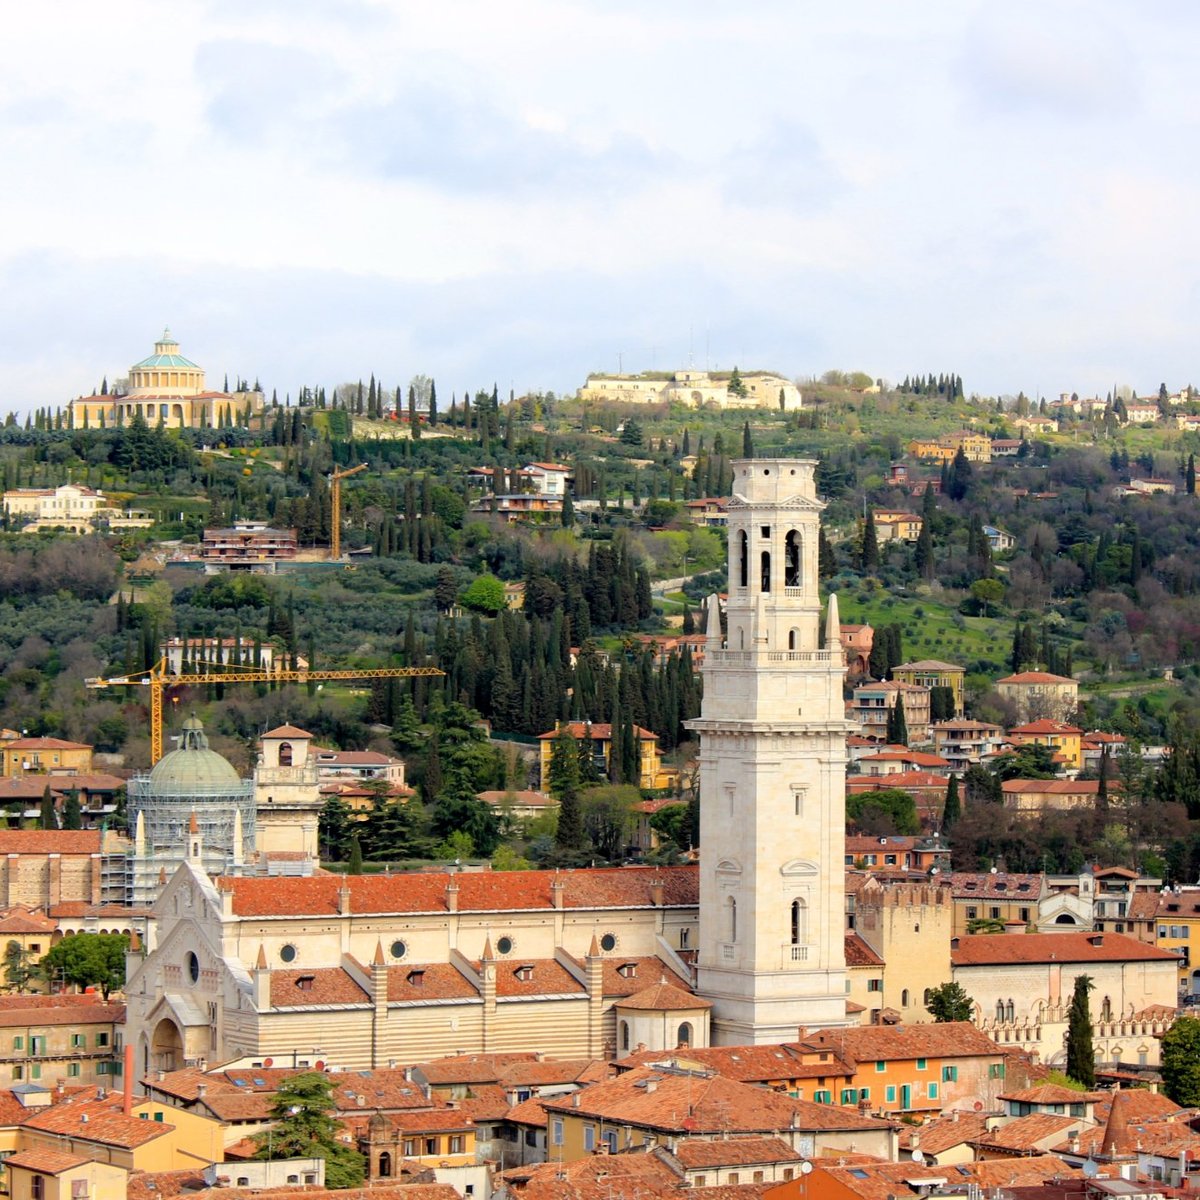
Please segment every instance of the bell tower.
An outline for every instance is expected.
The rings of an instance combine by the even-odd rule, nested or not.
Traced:
[[[830,597],[822,647],[818,568],[819,501],[812,460],[755,459],[734,461],[733,495],[728,508],[729,584],[726,633],[722,635],[717,597],[707,600],[703,714],[688,725],[700,733],[701,859],[698,992],[713,1002],[713,1044],[771,1043],[796,1038],[798,1027],[847,1024],[844,931],[845,739],[849,729],[842,698],[843,661],[836,598]]]

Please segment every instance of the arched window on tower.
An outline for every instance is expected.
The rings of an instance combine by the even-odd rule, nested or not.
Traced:
[[[800,548],[799,535],[796,530],[790,530],[787,534],[785,541],[785,587],[800,587]]]
[[[381,1178],[390,1178],[392,1174],[392,1162],[390,1153],[386,1151],[382,1151],[379,1156],[378,1176]]]
[[[910,998],[909,989],[902,989],[901,998],[901,1007],[909,1007]]]
[[[794,629],[789,630],[788,639],[788,647],[789,651],[794,651],[797,647],[797,630],[793,628]]]
[[[804,903],[797,899],[792,902],[790,915],[791,925],[791,945],[803,945],[806,941],[806,911]]]
[[[765,594],[771,592],[771,555],[769,551],[763,551],[761,557],[761,591]]]
[[[630,1048],[630,1030],[628,1021],[621,1021],[621,1049],[627,1052]]]
[[[1006,1010],[1006,1018],[1009,1023],[1013,1022],[1015,1018],[1015,1010],[1014,1001],[1010,998],[1007,1003]]]
[[[1003,1023],[1005,1019],[1005,1005],[1003,1000],[998,1000],[996,1006],[996,1021],[999,1023]]]
[[[727,923],[728,941],[734,944],[737,940],[737,902],[735,898],[731,896],[727,900]]]
[[[279,752],[279,765],[282,767],[290,767],[293,763],[293,749],[291,743],[285,742],[280,745]]]
[[[679,1025],[677,1036],[677,1047],[687,1048],[691,1046],[693,1034],[692,1027],[689,1022],[684,1022]]]
[[[739,556],[739,586],[745,589],[748,585],[748,538],[744,530],[738,534]]]

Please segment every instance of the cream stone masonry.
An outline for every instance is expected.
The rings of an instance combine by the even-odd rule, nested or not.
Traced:
[[[722,637],[717,597],[708,598],[702,715],[688,725],[700,734],[701,843],[700,920],[698,992],[713,1001],[712,1032],[714,1044],[771,1043],[795,1038],[797,1028],[847,1023],[843,872],[845,744],[852,725],[845,720],[842,698],[843,661],[836,597],[830,597],[824,648],[820,643],[821,614],[817,565],[821,502],[816,495],[814,460],[735,460],[732,498],[728,505],[729,589],[726,636]]]

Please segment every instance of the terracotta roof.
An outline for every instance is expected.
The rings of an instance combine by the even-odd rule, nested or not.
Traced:
[[[524,1061],[505,1064],[499,1071],[501,1082],[506,1088],[539,1087],[570,1083],[587,1083],[598,1082],[609,1077],[609,1064],[591,1059],[543,1059],[534,1061]]]
[[[687,1171],[715,1167],[750,1165],[803,1161],[803,1156],[793,1149],[784,1139],[777,1137],[741,1137],[715,1140],[689,1138],[680,1142],[672,1152]]]
[[[1161,961],[1179,962],[1176,955],[1125,935],[1109,933],[1063,933],[1049,934],[991,935],[964,935],[952,941],[951,961],[953,966],[1090,962]]]
[[[496,993],[498,998],[546,995],[582,995],[586,993],[586,987],[555,959],[512,958],[496,961]]]
[[[585,740],[589,735],[593,741],[609,741],[613,735],[611,723],[593,722],[589,725],[581,721],[565,722],[561,729],[548,731],[539,736],[539,740],[554,739],[564,729],[568,730],[572,736],[578,740]],[[636,737],[642,740],[657,740],[657,735],[648,729],[634,725],[633,730]]]
[[[18,905],[0,916],[0,933],[48,933],[57,929],[57,922],[40,913]]]
[[[672,1192],[680,1183],[679,1174],[655,1153],[629,1153],[614,1155],[590,1155],[572,1162],[548,1162],[509,1169],[499,1174],[497,1180],[502,1180],[510,1194],[518,1194],[527,1200],[610,1200],[639,1193],[645,1196],[662,1194],[669,1188]],[[711,1200],[708,1190],[701,1194]]]
[[[1022,898],[1037,899],[1043,892],[1045,885],[1044,877],[1038,874],[982,873],[953,872],[950,876],[950,885],[955,899],[984,898]]]
[[[271,971],[270,976],[270,1003],[273,1008],[284,1008],[326,1005],[367,1004],[371,998],[343,968],[310,968]]]
[[[887,749],[871,755],[866,755],[859,758],[859,763],[892,762],[910,762],[922,767],[947,768],[951,765],[947,760],[940,756],[932,753],[910,750],[901,751]]]
[[[968,1057],[1000,1057],[1001,1051],[993,1041],[969,1022],[947,1022],[908,1025],[878,1026],[820,1030],[808,1035],[799,1044],[805,1048],[831,1050],[851,1066],[861,1062],[906,1060],[921,1058],[934,1059]],[[994,940],[1023,940],[1014,935],[1010,938],[998,938]]]
[[[1151,920],[1158,914],[1160,897],[1157,892],[1143,891],[1136,891],[1129,899],[1126,910],[1126,918],[1132,920]]]
[[[1013,1151],[1030,1151],[1042,1148],[1037,1143],[1068,1136],[1069,1131],[1082,1129],[1085,1123],[1084,1118],[1048,1113],[1033,1113],[1007,1122],[981,1137],[977,1143],[982,1147]]]
[[[403,1002],[457,999],[476,999],[480,994],[476,986],[450,963],[434,963],[420,964],[414,963],[388,967],[388,1002]]]
[[[1034,671],[1028,671],[1011,675],[998,680],[999,684],[1027,684],[1076,683],[1074,679],[1044,672]]]
[[[927,1122],[901,1136],[901,1146],[907,1149],[919,1149],[928,1154],[940,1154],[947,1150],[984,1136],[987,1131],[988,1114],[956,1110]]]
[[[26,995],[11,998],[20,1001],[18,1005],[0,1007],[0,1028],[6,1027],[60,1025],[108,1025],[123,1022],[125,1014],[125,1006],[120,1004],[105,1004],[96,996],[85,997],[87,1003],[70,1007],[44,1006],[37,1002],[45,997]]]
[[[1098,795],[1099,780],[1019,779],[1010,779],[1002,782],[1002,791],[1006,794],[1043,794]],[[1109,785],[1109,791],[1119,790],[1120,785],[1119,781],[1112,781]]]
[[[889,1124],[844,1108],[801,1101],[773,1091],[720,1076],[658,1070],[643,1067],[624,1073],[615,1080],[594,1084],[565,1098],[546,1099],[545,1104],[548,1113],[567,1112],[642,1127],[676,1132],[705,1133],[770,1132],[787,1128],[806,1130],[870,1130],[890,1128]]]
[[[477,799],[494,807],[509,805],[521,807],[554,807],[559,803],[552,795],[536,790],[526,789],[517,791],[488,790],[477,793]]]
[[[343,885],[349,890],[351,913],[448,912],[446,890],[451,881],[458,889],[458,912],[516,911],[554,909],[552,883],[561,883],[563,908],[653,907],[652,884],[662,885],[664,906],[693,907],[698,903],[698,871],[694,866],[664,867],[602,868],[561,871],[422,873],[347,877],[331,875],[304,877],[219,877],[217,889],[232,893],[234,914],[241,916],[333,916],[339,913],[338,894]],[[62,837],[62,833],[36,836]]]
[[[1109,1094],[1081,1091],[1055,1084],[1046,1083],[1013,1092],[1003,1093],[997,1098],[1004,1101],[1039,1105],[1058,1104],[1075,1104],[1096,1102]]]
[[[847,933],[845,937],[845,958],[847,966],[884,966],[884,960],[856,933]]]
[[[21,1127],[45,1133],[70,1136],[73,1140],[94,1142],[129,1149],[137,1148],[174,1130],[175,1126],[165,1122],[141,1119],[135,1115],[126,1116],[122,1110],[122,1099],[119,1095],[102,1101],[86,1098],[68,1099],[30,1115],[21,1123]]]
[[[400,761],[385,754],[374,751],[341,751],[322,748],[314,749],[315,761],[319,767],[338,766],[385,766]]]
[[[506,1118],[510,1109],[509,1099],[503,1087],[496,1085],[475,1085],[468,1096],[457,1101],[460,1110],[473,1119],[476,1123],[500,1121]]]
[[[909,1162],[891,1163],[862,1162],[837,1166],[818,1160],[808,1185],[819,1196],[824,1186],[821,1173],[840,1184],[848,1192],[865,1200],[887,1200],[891,1195],[900,1200],[927,1194],[928,1186],[918,1181],[939,1178],[961,1186],[971,1182],[987,1188],[1028,1185],[1033,1186],[1058,1177],[1081,1178],[1083,1174],[1052,1155],[1022,1158],[1002,1158],[942,1167]]]
[[[859,774],[847,776],[846,783],[848,790],[852,793],[859,793],[896,788],[903,790],[913,788],[934,788],[944,791],[948,788],[948,780],[947,776],[927,771],[912,770],[879,775],[869,775]]]
[[[1103,1093],[1105,1098],[1095,1108],[1095,1119],[1099,1122],[1107,1122],[1113,1099],[1118,1095],[1122,1095],[1122,1104],[1128,1121],[1142,1122],[1166,1117],[1182,1111],[1181,1107],[1161,1092],[1156,1093],[1144,1088],[1123,1088],[1116,1092]]]
[[[314,735],[293,725],[285,724],[261,734],[261,738],[287,738],[295,740],[311,739]]]
[[[83,1166],[91,1165],[92,1159],[48,1149],[26,1149],[10,1155],[4,1161],[7,1168],[17,1167],[39,1173],[54,1175]]]
[[[458,1084],[497,1083],[500,1079],[500,1071],[509,1065],[521,1062],[533,1062],[537,1060],[536,1051],[493,1054],[467,1054],[446,1056],[415,1065],[413,1069],[427,1082],[436,1087]]]
[[[854,1070],[830,1053],[824,1062],[804,1062],[799,1047],[789,1044],[765,1044],[679,1049],[666,1053],[659,1051],[640,1051],[624,1057],[616,1065],[618,1070],[669,1065],[681,1070],[712,1071],[731,1079],[748,1083],[774,1083],[811,1078],[851,1076]]]
[[[617,1001],[617,1006],[623,1009],[650,1011],[672,1012],[705,1009],[712,1008],[712,1002],[697,996],[667,981],[664,974],[663,979],[638,992]]]
[[[4,748],[10,750],[92,750],[92,745],[49,737],[24,737],[4,741]]]
[[[444,1105],[437,1108],[428,1108],[412,1111],[399,1111],[389,1114],[384,1118],[391,1127],[403,1132],[449,1132],[465,1130],[473,1128],[473,1121],[470,1116],[461,1110]]]
[[[515,1105],[508,1109],[505,1119],[514,1123],[534,1126],[542,1128],[546,1127],[547,1115],[542,1099],[536,1095]]]
[[[99,830],[61,830],[53,831],[31,830],[0,830],[0,854],[48,854],[52,853],[72,855],[99,854],[101,849],[101,834]],[[45,786],[42,782],[38,789],[39,796]],[[47,781],[55,777],[38,777]]]
[[[1077,735],[1082,736],[1083,731],[1075,726],[1057,720],[1041,719],[1008,730],[1010,734],[1035,735]]]
[[[616,952],[612,957],[603,959],[603,977],[602,990],[605,997],[625,997],[644,991],[650,982],[656,982],[664,978],[669,982],[687,991],[691,990],[690,981],[680,977],[659,958],[652,956],[620,956]]]

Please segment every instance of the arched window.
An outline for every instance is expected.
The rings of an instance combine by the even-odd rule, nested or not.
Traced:
[[[630,1031],[628,1021],[621,1021],[621,1050],[626,1051],[630,1050]]]
[[[801,900],[797,899],[791,903],[791,941],[793,945],[802,945],[806,939],[806,913],[804,904]]]
[[[771,592],[771,556],[769,551],[763,551],[761,555],[761,589],[764,594]]]
[[[1003,1023],[1005,1016],[1005,1006],[1003,1000],[998,1000],[996,1006],[996,1018],[997,1022]]]
[[[908,989],[902,989],[901,998],[901,1003],[902,1007],[908,1007],[910,998]]]
[[[1055,924],[1060,925],[1076,925],[1075,917],[1068,913],[1063,913],[1058,916],[1055,921]]]
[[[383,1151],[379,1156],[378,1174],[380,1178],[390,1178],[392,1174],[392,1160],[389,1152]]]
[[[800,549],[799,536],[797,530],[791,530],[786,534],[785,545],[785,587],[800,587]]]
[[[1006,1018],[1009,1023],[1015,1020],[1015,1008],[1013,1000],[1010,998],[1007,1003],[1006,1010]]]
[[[679,1027],[677,1037],[677,1046],[685,1048],[690,1047],[693,1035],[692,1027],[689,1022],[682,1022]]]
[[[928,988],[924,990],[923,999],[923,1004],[927,1007],[931,1001],[932,995],[932,989]]]
[[[796,649],[797,635],[797,631],[794,629],[790,629],[788,637],[788,647],[789,651],[793,651]]]
[[[739,586],[745,589],[748,585],[748,541],[746,532],[742,530],[738,535],[739,555]]]
[[[727,901],[727,924],[728,938],[729,942],[733,943],[737,941],[737,902],[735,898],[730,896]]]
[[[282,767],[288,767],[292,766],[293,760],[293,749],[291,743],[285,742],[280,745],[279,752],[279,765]]]
[[[1102,1003],[1101,1010],[1101,1020],[1109,1023],[1112,1019],[1112,1005],[1110,996],[1105,996]]]

